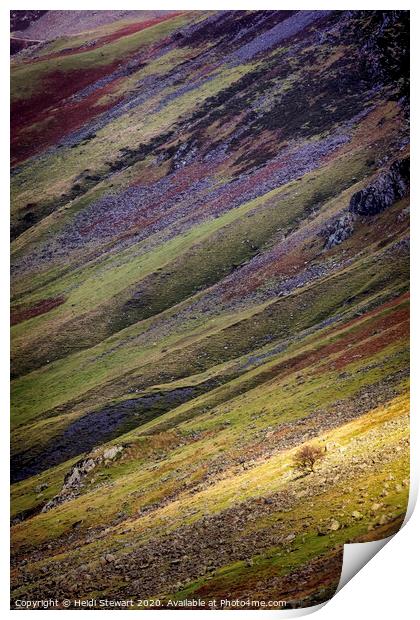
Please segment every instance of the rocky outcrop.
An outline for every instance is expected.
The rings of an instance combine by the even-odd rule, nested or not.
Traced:
[[[351,198],[348,210],[337,219],[330,223],[322,230],[321,234],[325,239],[324,249],[328,250],[349,238],[354,233],[354,225],[359,216],[372,216],[377,215],[408,194],[409,190],[409,158],[394,161],[388,171],[384,172],[369,186],[353,194]]]
[[[353,213],[347,212],[338,219],[324,229],[323,233],[326,237],[324,248],[326,250],[340,244],[351,236],[354,230],[354,222],[356,218]]]
[[[116,459],[123,450],[123,446],[112,446],[103,452],[95,451],[86,458],[79,460],[70,470],[66,475],[64,479],[64,483],[60,493],[53,498],[43,507],[42,512],[47,512],[56,506],[76,497],[80,493],[87,475],[100,464],[105,464]]]
[[[189,141],[181,144],[175,153],[172,160],[172,171],[174,171],[184,167],[193,161],[197,157],[198,151],[198,147],[195,141]]]
[[[349,209],[351,213],[364,216],[370,216],[375,215],[381,212],[398,200],[407,195],[409,190],[409,158],[407,158],[393,163],[388,172],[381,174],[374,183],[364,189],[357,192],[351,197]]]

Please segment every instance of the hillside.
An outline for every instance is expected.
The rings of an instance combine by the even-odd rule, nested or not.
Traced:
[[[344,542],[381,539],[400,529],[408,496],[409,146],[408,11],[14,11],[12,23],[11,98],[12,164],[12,607],[17,599],[80,598],[151,599],[166,608],[186,599],[223,600],[286,601],[288,607],[309,606],[331,597],[339,581]],[[301,446],[322,447],[323,457],[312,472],[302,476],[292,464]]]

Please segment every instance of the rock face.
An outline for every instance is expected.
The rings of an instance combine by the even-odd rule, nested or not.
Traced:
[[[349,209],[342,216],[325,227],[321,234],[326,238],[324,249],[327,250],[335,246],[340,244],[351,236],[354,231],[354,224],[359,216],[373,216],[380,213],[400,199],[407,195],[409,191],[409,158],[395,161],[387,172],[382,173],[371,185],[353,194],[350,200]]]
[[[393,162],[390,171],[379,176],[375,183],[364,189],[354,194],[351,199],[349,208],[351,213],[366,216],[376,215],[390,206],[397,200],[406,196],[409,190],[409,158]]]
[[[113,446],[102,452],[94,451],[89,457],[79,460],[70,470],[66,475],[64,479],[64,483],[60,493],[53,498],[43,507],[42,512],[47,512],[56,506],[76,497],[84,485],[84,480],[89,473],[99,465],[114,460],[123,450],[123,446]]]

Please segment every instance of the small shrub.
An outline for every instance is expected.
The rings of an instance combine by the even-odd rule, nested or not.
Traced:
[[[295,454],[293,460],[294,468],[304,473],[309,473],[314,472],[315,464],[325,456],[325,450],[319,446],[303,445]]]

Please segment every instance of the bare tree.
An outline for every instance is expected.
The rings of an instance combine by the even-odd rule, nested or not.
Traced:
[[[322,447],[318,446],[309,445],[305,445],[298,449],[293,458],[293,463],[295,468],[305,473],[310,473],[314,471],[315,464],[325,456],[325,451]]]

